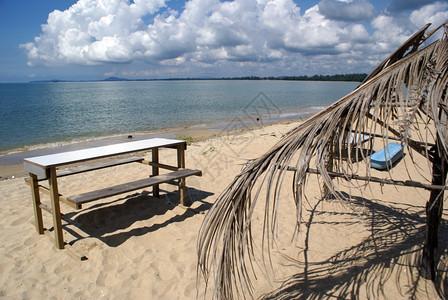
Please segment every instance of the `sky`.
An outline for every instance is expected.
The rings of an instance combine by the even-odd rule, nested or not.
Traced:
[[[112,76],[131,79],[191,78],[259,76],[327,75],[353,73],[368,73],[416,31],[429,22],[435,27],[448,19],[448,1],[424,0],[236,0],[50,0],[0,0],[0,82],[27,82],[35,80],[97,80]],[[436,38],[442,37],[440,29]]]

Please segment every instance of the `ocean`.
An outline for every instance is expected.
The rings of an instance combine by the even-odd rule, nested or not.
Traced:
[[[115,136],[126,136],[179,127],[225,129],[227,124],[238,122],[241,126],[252,123],[274,122],[284,119],[297,119],[322,109],[356,88],[360,84],[356,82],[279,81],[209,80],[170,80],[164,81],[74,82],[40,82],[32,83],[0,84],[0,151],[1,155],[69,144]]]

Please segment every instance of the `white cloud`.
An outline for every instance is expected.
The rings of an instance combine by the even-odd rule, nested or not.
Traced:
[[[428,23],[433,23],[432,27],[438,26],[443,22],[448,19],[448,3],[437,2],[437,3],[426,5],[417,10],[413,11],[409,16],[393,16],[385,14],[382,14],[376,17],[372,22],[372,26],[375,30],[373,36],[375,43],[373,50],[378,53],[391,53],[397,47],[405,41],[415,32]]]
[[[208,0],[189,0],[181,14],[166,7],[171,1],[159,0],[112,0],[108,1],[92,0],[80,0],[66,11],[55,11],[50,14],[46,24],[42,26],[42,33],[35,40],[22,46],[28,56],[29,65],[60,66],[66,64],[91,65],[114,63],[127,63],[126,74],[156,74],[176,72],[177,76],[198,76],[213,69],[238,75],[238,72],[273,72],[265,75],[305,73],[310,72],[320,73],[324,70],[339,72],[342,64],[355,72],[366,72],[388,52],[392,51],[424,22],[433,21],[438,24],[442,18],[447,18],[447,3],[428,5],[408,16],[392,17],[385,12],[373,18],[373,7],[370,2],[359,0],[346,1],[324,0],[304,12],[293,0],[236,0],[232,1]],[[358,21],[372,19],[369,29],[367,23]],[[147,19],[153,20],[151,24],[144,24]],[[132,72],[131,66],[141,68]],[[142,66],[146,66],[151,71],[144,70]],[[356,66],[363,69],[355,70]]]
[[[137,0],[130,4],[125,0],[98,1],[94,0],[81,0],[63,12],[57,10],[49,14],[46,24],[42,26],[42,33],[34,42],[23,45],[28,55],[30,65],[42,64],[47,65],[58,65],[67,63],[86,64],[96,64],[100,62],[125,62],[133,60],[133,50],[127,42],[132,33],[144,30],[143,16],[155,12],[160,8],[165,6],[164,0],[153,0],[149,1]]]
[[[419,27],[423,27],[426,23],[431,23],[435,26],[437,26],[443,22],[448,19],[448,2],[438,2],[433,4],[422,7],[422,8],[411,13],[410,18],[412,23]]]
[[[377,52],[382,53],[389,53],[398,46],[402,44],[409,36],[413,30],[406,30],[407,26],[403,26],[402,20],[391,16],[385,15],[381,15],[372,20],[372,26],[375,30],[374,37],[375,43],[374,48]]]

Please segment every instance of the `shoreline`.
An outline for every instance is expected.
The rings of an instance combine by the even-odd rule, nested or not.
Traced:
[[[240,122],[244,127],[253,123],[258,125],[259,123],[266,124],[273,124],[277,122],[287,120],[291,121],[306,118],[310,115],[324,110],[327,106],[318,106],[298,107],[294,109],[282,111],[275,107],[267,107],[265,103],[257,104],[243,109],[242,112],[232,115],[232,114],[223,119],[199,121],[187,122],[176,121],[166,127],[131,130],[110,132],[106,131],[102,133],[75,137],[69,136],[58,138],[53,140],[42,137],[38,142],[24,141],[4,148],[0,147],[0,165],[8,164],[3,158],[7,156],[13,156],[25,152],[37,152],[48,149],[65,147],[69,148],[74,147],[79,144],[102,144],[101,140],[108,140],[113,142],[129,135],[136,136],[142,135],[151,136],[158,134],[163,134],[180,131],[192,128],[195,129],[208,129],[216,131],[225,130],[232,122],[236,121]],[[170,137],[174,137],[173,133]]]
[[[69,142],[58,142],[47,144],[37,145],[28,149],[15,149],[0,155],[0,181],[14,178],[28,176],[23,167],[23,159],[30,157],[46,155],[66,151],[73,151],[88,148],[104,146],[114,143],[122,143],[152,138],[169,138],[186,139],[194,141],[198,141],[207,140],[224,135],[229,136],[229,135],[240,134],[246,131],[272,126],[279,124],[286,124],[300,122],[309,117],[312,113],[298,113],[295,115],[291,114],[283,117],[264,120],[236,119],[226,122],[225,121],[207,124],[196,124],[180,127],[175,127],[157,130],[150,132],[135,132],[128,135],[125,134],[100,137]]]

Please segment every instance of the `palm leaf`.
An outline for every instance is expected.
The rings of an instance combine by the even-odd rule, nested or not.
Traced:
[[[448,159],[447,105],[448,57],[448,43],[446,35],[441,39],[419,50],[419,46],[428,36],[423,35],[428,25],[418,32],[375,70],[357,89],[299,125],[286,134],[277,144],[261,157],[249,162],[244,169],[222,193],[206,216],[200,231],[198,243],[199,269],[207,283],[213,275],[216,297],[231,299],[254,291],[250,280],[256,275],[252,263],[253,255],[252,216],[261,194],[265,192],[264,201],[265,216],[262,240],[264,249],[268,254],[264,259],[269,261],[269,253],[275,234],[280,196],[288,170],[293,170],[294,174],[292,184],[297,212],[296,222],[299,228],[302,218],[301,213],[305,195],[305,184],[309,176],[308,169],[314,164],[322,180],[325,194],[330,194],[340,199],[351,200],[339,190],[337,183],[328,172],[332,171],[348,175],[354,174],[361,164],[365,164],[366,176],[370,176],[369,167],[364,153],[347,153],[349,159],[343,160],[341,155],[347,147],[350,134],[378,135],[379,131],[382,138],[374,142],[386,144],[392,138],[398,139],[408,147],[409,151],[424,155],[430,161],[432,157],[426,146],[434,141],[436,134],[441,138],[441,154]],[[434,124],[436,131],[431,131],[429,127],[420,128],[418,124],[430,124]],[[359,138],[355,143],[354,148],[362,148]],[[424,137],[417,134],[423,130],[429,131]]]

